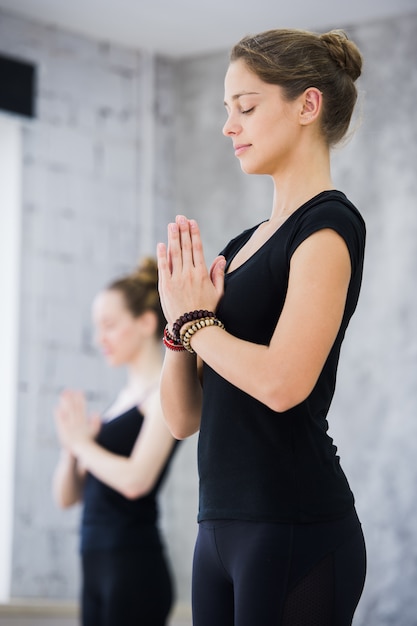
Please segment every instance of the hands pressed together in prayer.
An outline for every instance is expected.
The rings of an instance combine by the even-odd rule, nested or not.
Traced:
[[[57,433],[61,445],[75,456],[78,446],[84,442],[95,439],[101,427],[101,420],[98,414],[87,415],[86,401],[84,394],[78,391],[66,390],[61,394],[54,414]]]
[[[199,228],[196,221],[179,215],[174,223],[168,224],[168,244],[158,243],[157,251],[159,282],[159,293],[164,314],[170,327],[183,314],[187,312],[201,309],[215,312],[220,299],[223,294],[225,260],[223,256],[216,257],[209,271],[206,265]]]

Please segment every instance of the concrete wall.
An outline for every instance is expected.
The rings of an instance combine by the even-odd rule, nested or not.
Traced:
[[[244,176],[221,129],[226,116],[223,107],[223,77],[227,62],[227,52],[175,62],[167,59],[149,60],[146,54],[98,44],[0,12],[0,51],[39,62],[38,116],[35,121],[23,121],[24,181],[20,351],[12,586],[12,596],[76,597],[78,586],[77,533],[79,511],[59,512],[50,497],[50,476],[58,454],[51,414],[58,391],[65,384],[85,388],[95,409],[105,406],[120,379],[102,365],[92,346],[89,310],[92,294],[112,276],[131,267],[145,247],[165,238],[166,224],[179,211],[198,219],[202,229],[208,263],[231,236],[269,215],[272,189],[269,179]],[[359,626],[412,626],[417,623],[417,602],[414,591],[417,572],[416,478],[417,348],[417,302],[412,278],[417,270],[415,187],[417,141],[413,115],[417,92],[416,45],[417,14],[346,28],[365,54],[365,68],[360,83],[362,108],[360,126],[348,145],[334,153],[334,180],[361,209],[368,225],[368,246],[362,297],[342,352],[338,389],[329,423],[356,496],[368,543],[369,569],[367,585],[355,624]],[[176,575],[180,602],[189,602],[189,578],[197,505],[195,438],[185,443],[164,491],[162,522]],[[142,91],[154,84],[154,100]],[[142,221],[147,222],[148,240],[141,235]]]

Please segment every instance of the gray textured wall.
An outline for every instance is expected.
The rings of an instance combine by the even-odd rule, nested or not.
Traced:
[[[336,160],[335,174],[362,209],[368,225],[368,244],[362,298],[342,360],[339,376],[339,388],[333,421],[335,437],[340,444],[345,467],[357,496],[357,503],[363,522],[368,544],[369,570],[366,590],[358,615],[358,625],[416,626],[417,622],[417,599],[415,593],[417,578],[417,297],[414,278],[417,266],[417,217],[415,191],[417,176],[417,129],[412,120],[417,88],[417,45],[415,37],[417,18],[415,14],[407,18],[372,24],[352,29],[352,35],[362,48],[366,61],[361,87],[364,93],[362,125],[352,141]]]
[[[92,346],[89,308],[92,295],[110,277],[132,265],[140,255],[141,195],[141,166],[144,158],[153,158],[154,240],[165,239],[166,224],[178,211],[199,219],[209,261],[232,235],[269,215],[272,189],[269,179],[244,176],[221,129],[225,116],[222,101],[227,52],[175,62],[157,59],[154,108],[155,152],[147,155],[141,141],[147,114],[141,110],[141,87],[144,83],[142,53],[101,45],[0,12],[0,50],[39,62],[38,118],[24,123],[24,193],[18,429],[12,595],[74,598],[78,586],[77,532],[79,511],[57,511],[50,497],[50,476],[58,455],[51,415],[59,388],[68,384],[85,387],[95,408],[105,405],[120,379],[104,367]],[[368,245],[362,297],[342,352],[338,388],[329,423],[356,496],[368,544],[369,570],[365,592],[355,622],[356,626],[417,626],[417,509],[414,498],[417,469],[416,419],[417,407],[417,305],[413,279],[417,266],[417,215],[415,197],[417,139],[413,113],[417,90],[417,14],[347,29],[364,53],[365,67],[360,83],[362,109],[360,125],[349,144],[334,154],[334,180],[360,208],[368,224]],[[195,438],[185,443],[163,494],[163,523],[178,583],[179,600],[189,602],[189,577],[196,513]]]

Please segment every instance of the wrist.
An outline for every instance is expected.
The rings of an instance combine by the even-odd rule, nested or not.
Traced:
[[[182,326],[180,335],[182,344],[185,349],[192,354],[195,354],[195,352],[191,345],[191,342],[196,333],[201,329],[216,326],[222,329],[226,328],[224,325],[217,317],[208,317],[190,322]]]
[[[64,463],[70,466],[75,465],[76,465],[77,461],[77,459],[71,448],[67,446],[63,446],[61,449],[61,458]]]
[[[171,352],[182,352],[186,351],[194,355],[195,353],[191,346],[191,340],[195,333],[203,328],[213,326],[217,326],[224,329],[224,324],[217,318],[213,312],[201,309],[192,311],[184,314],[177,318],[172,327],[172,331],[169,330],[168,323],[165,327],[163,337],[163,343]]]
[[[172,336],[177,342],[181,342],[181,331],[184,326],[196,321],[209,318],[215,318],[215,313],[211,311],[200,309],[201,310],[196,310],[185,313],[177,318],[177,319],[172,326]]]
[[[162,341],[165,346],[169,351],[174,352],[184,352],[186,351],[181,342],[175,338],[173,334],[169,329],[167,324],[164,330]]]
[[[78,439],[73,443],[71,447],[71,451],[73,455],[77,461],[84,460],[85,462],[85,456],[88,452],[88,450],[93,442],[90,437],[86,436]]]

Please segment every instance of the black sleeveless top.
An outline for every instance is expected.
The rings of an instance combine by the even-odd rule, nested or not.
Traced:
[[[339,332],[314,389],[306,400],[286,412],[278,413],[229,383],[205,364],[203,407],[198,449],[200,485],[199,521],[210,519],[236,519],[284,522],[311,522],[333,520],[352,510],[354,498],[340,464],[336,447],[328,433],[327,414],[333,397],[340,349],[350,319],[356,307],[361,285],[365,240],[365,224],[360,214],[342,192],[326,191],[313,198],[293,213],[259,250],[237,269],[226,274],[224,295],[218,306],[217,314],[232,335],[257,344],[268,345],[275,329],[286,297],[291,256],[299,245],[313,232],[326,228],[332,228],[344,238],[350,254],[352,271],[343,318]],[[247,242],[256,226],[231,241],[223,251],[228,265],[241,247]]]
[[[91,474],[87,472],[84,488],[83,499],[84,503],[81,528],[81,551],[103,549],[150,546],[150,543],[158,541],[155,528],[158,517],[157,494],[169,467],[178,443],[176,442],[168,459],[153,489],[145,495],[136,499],[128,499],[96,478]],[[137,407],[133,408],[103,424],[97,438],[97,442],[104,448],[116,454],[128,457],[131,453],[143,423],[143,416]]]

